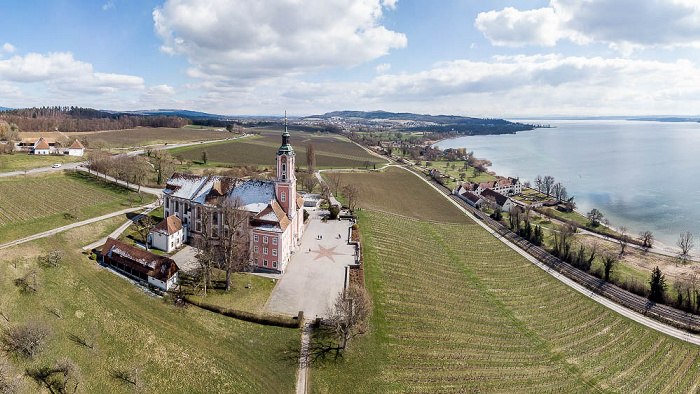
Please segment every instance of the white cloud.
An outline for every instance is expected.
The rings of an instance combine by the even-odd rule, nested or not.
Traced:
[[[379,74],[383,74],[389,71],[391,67],[391,64],[387,63],[383,63],[376,66],[375,71]]]
[[[500,11],[491,11],[478,14],[474,25],[496,46],[516,46],[531,45],[552,46],[562,39],[567,39],[580,44],[595,42],[603,43],[624,53],[630,53],[634,48],[655,47],[700,46],[700,3],[696,0],[550,0],[550,6],[538,9],[522,11],[508,6]]]
[[[53,92],[74,92],[95,94],[110,93],[126,90],[144,90],[144,81],[141,77],[126,75],[94,72],[91,64],[74,59],[73,55],[68,52],[56,52],[46,54],[30,53],[24,56],[17,56],[4,60],[0,60],[0,81],[24,83],[44,83]]]
[[[6,52],[11,53],[15,52],[16,48],[11,44],[6,42],[6,43],[3,44],[2,49],[2,50]]]
[[[115,7],[114,1],[112,0],[108,0],[102,7],[102,9],[106,11]]]
[[[502,117],[521,115],[577,115],[685,113],[693,112],[700,93],[700,67],[686,60],[667,62],[636,60],[622,58],[606,59],[598,57],[566,57],[557,55],[513,56],[497,56],[486,62],[459,60],[436,64],[432,69],[412,74],[386,74],[378,76],[368,83],[288,83],[281,86],[285,107],[304,113],[336,109],[378,109]],[[279,101],[272,97],[270,101],[280,105]],[[257,91],[257,95],[265,95],[265,91]],[[253,107],[247,107],[251,111],[261,111]]]
[[[349,67],[384,56],[393,48],[406,47],[406,36],[387,29],[380,24],[384,9],[395,7],[396,0],[285,0],[281,1],[211,0],[204,2],[193,0],[169,0],[162,6],[154,10],[155,31],[163,40],[162,50],[169,54],[185,56],[193,67],[187,73],[193,77],[215,80],[222,84],[233,82],[239,84],[264,79],[341,66]]]

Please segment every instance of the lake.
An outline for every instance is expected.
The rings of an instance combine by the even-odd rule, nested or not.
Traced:
[[[567,188],[569,195],[575,196],[578,211],[584,213],[595,207],[603,213],[613,227],[626,226],[634,236],[643,230],[651,230],[657,240],[668,246],[674,247],[679,234],[688,230],[700,236],[700,123],[688,123],[594,120],[581,121],[577,120],[525,120],[521,123],[548,124],[554,128],[519,132],[507,135],[469,136],[442,141],[436,145],[440,148],[464,148],[475,153],[476,157],[490,160],[494,164],[490,169],[499,175],[518,177],[523,181],[533,181],[537,175],[552,175]]]

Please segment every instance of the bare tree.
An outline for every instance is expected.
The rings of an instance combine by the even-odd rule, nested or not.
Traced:
[[[623,226],[621,227],[620,227],[618,232],[619,234],[619,238],[617,239],[620,246],[620,252],[619,256],[622,257],[624,254],[629,243],[630,239],[627,228]]]
[[[552,186],[552,192],[554,197],[560,202],[564,200],[568,197],[567,194],[566,188],[559,181]]]
[[[51,331],[48,325],[42,321],[38,320],[30,320],[25,324],[17,325],[12,327],[5,332],[4,342],[5,346],[8,350],[20,353],[32,358],[37,353],[47,344]]]
[[[332,193],[337,197],[339,189],[341,188],[342,180],[341,174],[337,172],[329,172],[331,173],[327,173],[327,177],[329,186]]]
[[[355,336],[364,332],[366,328],[366,321],[370,314],[371,310],[371,303],[369,298],[365,289],[356,284],[351,284],[348,289],[339,293],[334,302],[327,312],[327,318],[325,323],[331,326],[335,331],[340,349],[345,349],[349,341]]]
[[[354,184],[350,184],[343,187],[343,196],[347,202],[350,209],[353,210],[355,209],[358,202],[360,191],[358,186]]]
[[[538,192],[542,193],[544,189],[543,186],[543,180],[541,176],[539,175],[537,175],[534,181],[535,187],[535,188]]]
[[[153,218],[150,214],[144,214],[135,224],[136,230],[141,237],[141,239],[145,246],[148,251],[148,237],[150,232],[155,225]]]
[[[314,174],[300,174],[302,175],[301,180],[301,182],[305,190],[309,192],[313,192],[314,189],[318,183],[318,180]]]
[[[652,232],[648,230],[640,232],[639,237],[639,238],[642,242],[644,250],[647,251],[651,248],[653,247],[653,245],[654,237]]]
[[[542,180],[542,183],[543,191],[548,197],[551,195],[555,181],[554,177],[550,175],[545,175]]]
[[[64,251],[60,249],[55,249],[48,253],[49,254],[39,256],[38,259],[41,264],[52,267],[58,267],[63,258]]]
[[[602,212],[601,212],[595,208],[594,208],[589,212],[587,213],[587,217],[593,227],[597,227],[600,223],[600,222],[603,218],[603,216]]]
[[[689,252],[693,249],[694,245],[694,241],[695,237],[691,232],[687,231],[680,234],[677,242],[677,246],[681,249],[681,253],[679,256],[682,262],[685,263],[689,258]]]
[[[231,290],[231,281],[232,273],[241,271],[250,263],[250,252],[249,247],[250,243],[249,230],[249,215],[243,208],[243,201],[237,196],[231,199],[227,199],[222,206],[222,218],[224,231],[220,240],[219,247],[223,256],[223,265],[226,275],[225,291]]]
[[[196,260],[199,267],[198,268],[196,276],[198,280],[198,285],[203,291],[203,296],[207,297],[207,290],[211,287],[215,257],[215,249],[214,249],[210,231],[211,226],[209,221],[211,213],[205,210],[202,214],[201,225],[202,233],[194,239],[193,243],[197,251],[195,255]]]
[[[315,146],[313,142],[309,142],[306,146],[306,157],[307,167],[309,171],[309,173],[314,173],[316,169],[316,157]]]

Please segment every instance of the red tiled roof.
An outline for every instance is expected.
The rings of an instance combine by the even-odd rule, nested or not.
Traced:
[[[166,218],[153,228],[153,231],[159,232],[167,235],[171,235],[182,229],[182,223],[180,219],[175,215],[171,215]]]
[[[297,193],[297,208],[305,206],[304,205],[304,200],[301,196],[301,195]]]
[[[84,146],[76,139],[69,148],[70,149],[84,149]]]
[[[48,143],[42,138],[40,138],[38,143],[35,147],[34,149],[36,150],[38,149],[42,150],[46,150],[50,149],[50,147]]]
[[[171,259],[165,256],[156,255],[138,247],[130,245],[112,238],[108,238],[102,249],[102,255],[109,260],[121,263],[130,267],[134,270],[145,274],[149,276],[162,281],[166,281],[177,273],[178,268],[175,262]]]

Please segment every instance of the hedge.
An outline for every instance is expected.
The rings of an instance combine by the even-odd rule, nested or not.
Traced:
[[[203,309],[204,309],[230,317],[236,318],[240,320],[266,325],[290,328],[299,328],[303,326],[303,311],[300,311],[298,317],[291,317],[280,315],[265,315],[223,307],[217,305],[209,304],[200,300],[195,297],[185,296],[184,300]]]

